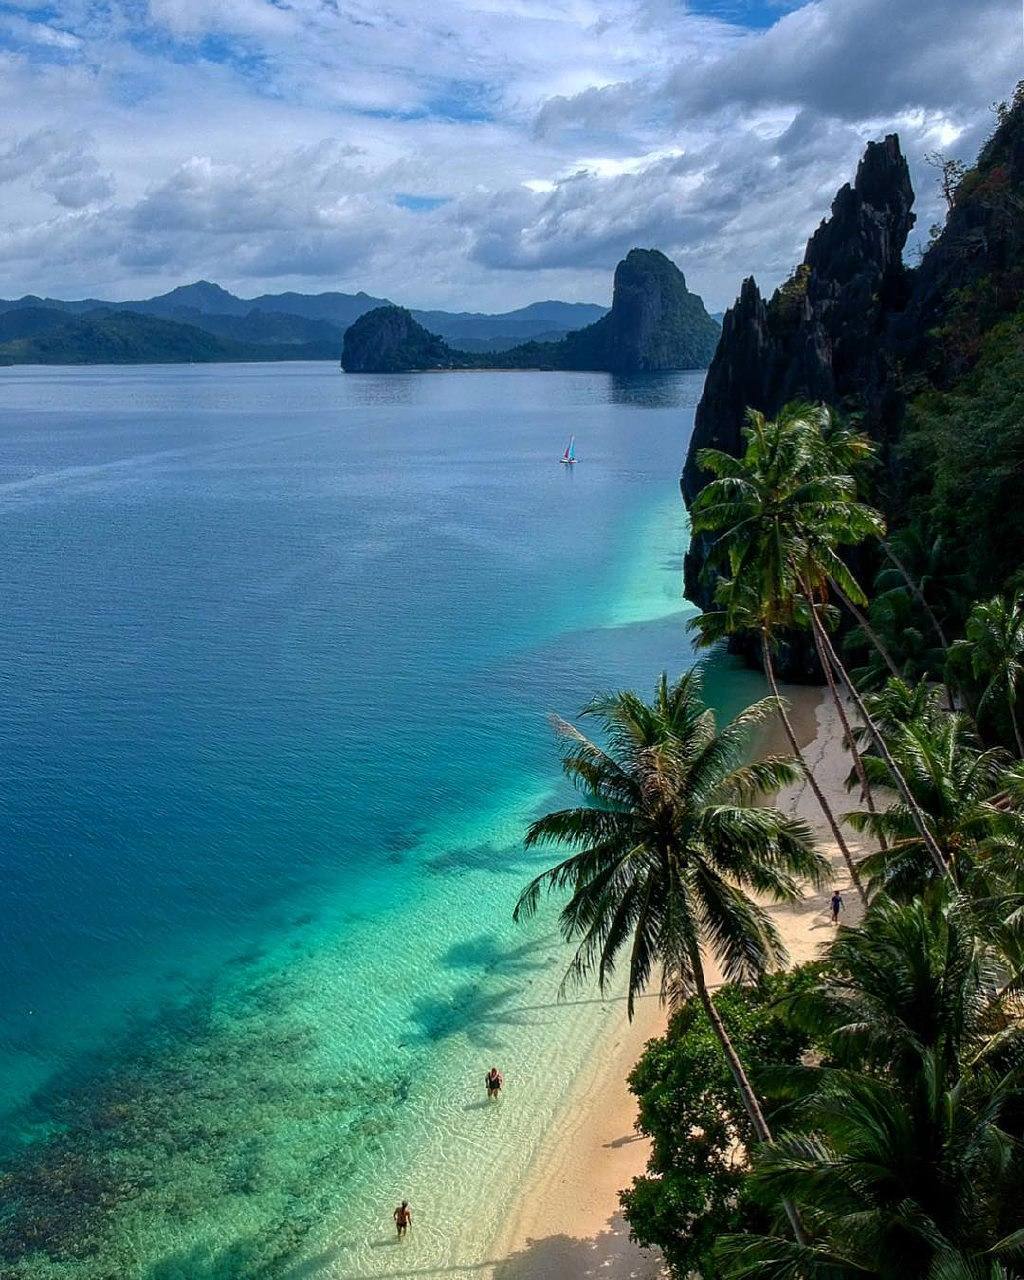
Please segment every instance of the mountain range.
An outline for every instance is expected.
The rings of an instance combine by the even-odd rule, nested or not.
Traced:
[[[338,359],[347,327],[367,312],[394,304],[363,292],[306,294],[287,292],[243,299],[210,281],[198,281],[150,298],[124,301],[91,298],[68,300],[27,295],[17,299],[0,299],[0,363],[119,363],[196,361]],[[469,352],[502,351],[527,341],[554,341],[601,318],[608,309],[598,305],[550,300],[499,314],[415,310],[412,314],[420,323]]]

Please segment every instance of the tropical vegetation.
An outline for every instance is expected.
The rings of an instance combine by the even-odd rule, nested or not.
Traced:
[[[537,819],[526,836],[529,847],[560,847],[569,855],[524,889],[519,913],[534,911],[544,890],[567,893],[561,912],[562,933],[578,947],[567,979],[609,982],[618,961],[625,962],[630,1006],[651,985],[676,1005],[667,1034],[650,1045],[631,1076],[643,1130],[654,1139],[649,1169],[622,1197],[633,1232],[642,1243],[659,1245],[675,1275],[780,1280],[1002,1280],[1024,1276],[1024,771],[1019,704],[1024,673],[1024,596],[1011,573],[994,594],[964,602],[940,539],[908,526],[894,534],[868,501],[873,445],[827,406],[793,403],[772,419],[750,412],[741,457],[705,449],[698,460],[710,479],[692,506],[695,531],[712,536],[713,605],[692,624],[700,645],[754,633],[772,694],[722,728],[703,701],[699,668],[672,683],[662,676],[652,703],[629,691],[603,696],[586,708],[595,736],[559,720],[565,770],[583,802]],[[836,813],[779,695],[774,658],[782,645],[812,645],[850,756],[849,806]],[[824,883],[825,852],[841,856],[860,897],[859,919],[838,928],[816,962],[789,971],[769,905],[812,894]],[[821,837],[770,804],[772,793],[794,779],[806,783],[822,812]],[[751,762],[750,730],[777,716],[791,753]],[[867,589],[851,565],[877,568]]]

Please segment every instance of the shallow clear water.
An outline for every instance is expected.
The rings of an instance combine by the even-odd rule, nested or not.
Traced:
[[[572,713],[599,688],[651,685],[658,671],[692,664],[679,586],[684,529],[676,482],[701,378],[690,375],[624,380],[598,375],[488,374],[346,378],[330,365],[0,371],[0,587],[5,625],[0,631],[0,872],[0,1274],[78,1280],[205,1280],[394,1274],[390,1209],[405,1194],[419,1211],[401,1266],[422,1275],[477,1263],[609,1015],[592,991],[561,1005],[554,999],[565,955],[548,913],[524,928],[509,920],[518,889],[540,862],[521,849],[525,823],[562,794],[546,713]],[[743,700],[752,680],[726,667],[710,674],[712,696],[731,706]],[[481,1107],[482,1075],[493,1060],[507,1073],[507,1095],[499,1107]],[[556,460],[573,430],[581,463],[571,471]]]

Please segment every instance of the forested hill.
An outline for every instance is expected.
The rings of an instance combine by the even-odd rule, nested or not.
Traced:
[[[0,315],[0,365],[29,364],[91,364],[202,363],[238,361],[329,358],[331,353],[313,344],[248,343],[214,335],[190,325],[130,312],[97,312],[79,316],[42,308],[25,308]]]
[[[657,250],[632,249],[615,271],[612,309],[599,320],[554,342],[527,342],[505,351],[482,354],[459,350],[419,324],[413,314],[396,307],[381,307],[360,318],[347,332],[341,363],[347,372],[391,372],[399,370],[501,368],[635,372],[703,368],[711,358],[719,338],[719,326],[707,313],[701,299],[688,290],[683,275],[671,260]]]
[[[94,298],[66,300],[29,295],[16,299],[0,299],[0,363],[80,363],[128,361],[338,359],[346,329],[368,311],[394,304],[363,292],[306,294],[287,292],[242,299],[212,282],[198,281],[150,298],[115,302]],[[499,314],[433,311],[411,313],[438,333],[475,351],[503,350],[529,340],[553,341],[604,316],[605,306],[548,300]],[[145,323],[152,318],[172,327]]]
[[[1024,97],[1019,89],[1012,103],[1000,108],[997,128],[971,168],[948,167],[950,212],[917,266],[904,265],[903,249],[914,221],[914,194],[897,136],[869,144],[853,184],[842,188],[791,278],[766,301],[751,278],[724,319],[721,341],[711,364],[682,479],[684,499],[690,507],[706,480],[697,463],[697,450],[710,445],[738,455],[745,407],[773,414],[794,397],[819,400],[860,416],[861,427],[879,444],[882,465],[872,478],[872,500],[882,506],[918,570],[955,588],[960,603],[946,602],[953,615],[964,613],[970,601],[1020,579],[1024,562],[1024,205]],[[686,564],[686,594],[707,608],[714,586],[704,573],[709,547],[708,534],[695,537]]]

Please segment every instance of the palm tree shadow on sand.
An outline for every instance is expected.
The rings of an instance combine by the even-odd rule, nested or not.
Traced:
[[[546,1020],[525,1013],[516,1006],[520,993],[515,987],[496,992],[488,991],[478,984],[470,982],[461,985],[446,997],[425,997],[415,1000],[409,1018],[416,1027],[416,1038],[421,1042],[435,1044],[457,1035],[464,1035],[470,1043],[480,1048],[500,1048],[504,1044],[503,1031],[508,1028],[525,1026]]]

